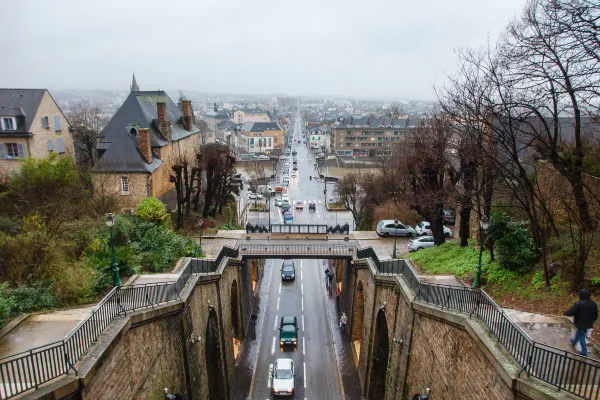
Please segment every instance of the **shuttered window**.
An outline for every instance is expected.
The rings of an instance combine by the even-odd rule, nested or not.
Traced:
[[[6,152],[5,145],[1,143],[0,144],[0,159],[6,159]]]
[[[48,150],[49,152],[53,152],[54,150],[54,142],[52,140],[48,140]]]
[[[62,130],[61,125],[61,121],[59,116],[54,116],[54,123],[55,129],[56,131],[60,131]]]
[[[64,139],[62,138],[58,138],[57,141],[57,152],[59,153],[63,153],[65,152],[64,147]]]
[[[41,122],[42,128],[46,129],[49,128],[49,120],[48,116],[43,116],[45,117],[41,117]]]

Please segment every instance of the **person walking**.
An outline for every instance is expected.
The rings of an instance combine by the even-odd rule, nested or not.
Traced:
[[[345,333],[345,329],[347,321],[347,317],[345,313],[342,313],[342,315],[340,319],[340,327],[342,334]]]
[[[585,289],[581,289],[579,293],[580,300],[574,303],[572,307],[564,313],[567,316],[573,316],[576,330],[575,336],[569,340],[575,346],[578,341],[582,349],[578,353],[583,356],[587,356],[586,331],[592,328],[594,323],[598,317],[598,306],[591,298],[591,293]]]

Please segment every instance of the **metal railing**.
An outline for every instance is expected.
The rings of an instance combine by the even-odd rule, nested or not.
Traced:
[[[194,274],[215,272],[224,257],[237,257],[237,250],[225,246],[215,260],[203,259],[190,259],[175,281],[123,286],[111,290],[92,310],[89,315],[74,328],[64,339],[5,357],[0,359],[0,399],[7,399],[28,391],[72,371],[77,374],[74,366],[96,341],[109,325],[121,314],[178,300],[180,294]]]
[[[241,244],[239,247],[239,254],[245,256],[276,256],[280,257],[293,256],[301,256],[308,257],[312,256],[325,258],[330,257],[352,257],[355,250],[354,246],[348,245],[334,245],[312,244],[255,244],[251,245]]]
[[[269,227],[271,233],[300,233],[323,234],[327,234],[327,225],[322,225],[314,224],[316,225],[308,224],[271,224]]]
[[[463,287],[425,283],[420,281],[408,264],[403,265],[395,260],[380,261],[372,248],[365,248],[357,251],[357,258],[371,258],[381,274],[397,273],[402,276],[416,293],[416,298],[436,306],[474,315],[481,319],[497,339],[509,352],[521,367],[524,372],[566,392],[587,400],[600,399],[600,363],[596,360],[534,341],[515,323],[504,312],[485,291],[468,287]]]

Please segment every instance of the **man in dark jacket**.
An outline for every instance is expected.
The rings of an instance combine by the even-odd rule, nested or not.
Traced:
[[[580,354],[587,357],[586,334],[587,329],[591,329],[598,316],[598,308],[596,303],[590,299],[591,293],[585,289],[581,289],[579,293],[580,299],[569,310],[565,312],[565,315],[574,317],[574,324],[576,328],[576,334],[573,340],[571,338],[571,342],[574,346],[579,341],[581,348]]]

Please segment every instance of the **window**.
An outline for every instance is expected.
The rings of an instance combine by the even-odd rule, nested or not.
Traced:
[[[121,179],[121,194],[125,195],[129,194],[129,181],[127,176],[122,176]]]
[[[6,159],[21,158],[25,157],[24,147],[23,144],[11,143],[7,143],[5,144],[0,144],[0,159]]]
[[[54,142],[52,140],[48,140],[48,150],[49,152],[53,152],[54,150]]]
[[[41,117],[41,122],[42,128],[47,129],[49,129],[49,120],[48,116],[43,116],[45,117]]]
[[[394,135],[398,135],[398,131],[394,131]]]
[[[54,116],[54,119],[55,131],[61,131],[61,121],[59,116]]]
[[[2,118],[2,129],[5,131],[12,131],[16,130],[16,123],[15,118],[11,117],[4,117],[6,118]]]
[[[58,138],[57,141],[57,151],[60,155],[61,154],[65,152],[64,147],[64,139],[62,138]]]

